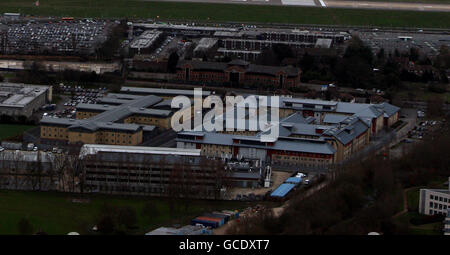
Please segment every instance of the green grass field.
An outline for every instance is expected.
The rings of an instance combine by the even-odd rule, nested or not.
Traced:
[[[227,209],[231,210],[244,208],[250,205],[244,202],[224,201],[203,201],[199,200],[191,201],[188,209],[186,212],[183,203],[178,203],[178,209],[172,217],[170,216],[168,203],[166,199],[131,197],[108,196],[100,195],[91,195],[83,197],[91,200],[87,203],[76,203],[72,202],[72,198],[78,198],[79,196],[63,193],[40,192],[0,191],[0,235],[9,234],[18,234],[18,223],[23,216],[31,222],[35,231],[41,230],[49,234],[67,234],[68,232],[75,231],[84,234],[93,234],[89,231],[96,223],[96,219],[100,209],[104,203],[113,206],[128,206],[135,209],[138,217],[138,229],[134,230],[133,234],[143,234],[160,226],[171,226],[171,224],[188,224],[193,217],[203,213]],[[142,210],[146,202],[152,202],[156,207],[159,213],[156,217],[152,215],[143,215]]]
[[[84,17],[119,18],[127,17],[132,18],[147,18],[167,20],[211,21],[218,22],[228,21],[241,22],[282,23],[311,24],[320,24],[370,26],[405,27],[438,28],[450,28],[450,13],[438,12],[426,12],[379,10],[317,8],[305,7],[248,5],[228,4],[186,3],[162,2],[156,2],[136,0],[50,0],[40,1],[40,7],[34,6],[35,0],[1,0],[0,5],[0,12],[19,12],[23,14],[39,16],[61,16]]]
[[[0,124],[0,140],[2,140],[12,136],[20,135],[21,134],[25,131],[34,127],[35,126],[25,125],[5,124]]]
[[[450,92],[442,93],[437,93],[429,91],[424,83],[412,83],[404,82],[406,89],[399,91],[396,95],[399,99],[414,100],[426,101],[431,97],[437,96],[442,97],[443,101],[450,102]]]
[[[409,234],[414,235],[442,235],[441,231],[442,229],[442,223],[440,222],[431,223],[427,224],[419,225],[416,226],[410,223],[410,219],[419,217],[423,216],[421,215],[417,212],[409,212],[404,214],[403,214],[396,218],[395,221],[399,224],[404,224],[408,225],[409,233]]]

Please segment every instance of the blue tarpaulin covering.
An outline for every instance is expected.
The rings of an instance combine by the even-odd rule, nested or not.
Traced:
[[[286,180],[284,183],[288,183],[297,184],[301,183],[302,178],[300,177],[291,177],[287,179]]]
[[[293,184],[283,183],[277,189],[272,192],[270,196],[275,197],[283,197],[293,189],[296,185],[297,184]]]

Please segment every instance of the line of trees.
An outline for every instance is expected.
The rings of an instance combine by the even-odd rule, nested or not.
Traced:
[[[382,89],[397,88],[402,86],[402,81],[413,82],[421,82],[425,83],[432,82],[447,84],[448,82],[446,71],[450,68],[450,51],[448,47],[444,45],[440,48],[439,56],[431,60],[427,55],[421,53],[419,49],[415,48],[411,48],[405,51],[395,50],[392,52],[387,52],[382,48],[374,54],[370,46],[366,45],[359,37],[355,36],[349,41],[346,49],[341,54],[340,49],[314,49],[320,51],[313,55],[309,54],[307,49],[303,50],[294,50],[288,46],[276,44],[269,48],[264,49],[256,62],[263,65],[281,65],[292,64],[302,69],[302,82],[310,82],[314,81],[327,82],[337,82],[338,85],[356,88],[370,88],[374,87]],[[405,65],[409,65],[409,61],[423,68],[420,73],[410,72]]]
[[[0,188],[4,188],[20,190],[47,191],[53,190],[67,192],[83,192],[83,180],[82,176],[84,168],[83,161],[79,159],[78,155],[54,154],[49,154],[41,152],[31,152],[36,154],[35,160],[31,161],[24,155],[22,151],[11,151],[7,152],[0,153]]]

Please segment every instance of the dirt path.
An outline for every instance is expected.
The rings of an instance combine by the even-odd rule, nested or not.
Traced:
[[[408,212],[407,196],[407,192],[413,189],[418,187],[411,187],[407,189],[404,189],[403,192],[403,210],[392,216],[392,218],[395,218],[403,214]]]

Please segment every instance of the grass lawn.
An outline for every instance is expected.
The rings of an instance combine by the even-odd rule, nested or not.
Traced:
[[[12,136],[20,135],[21,134],[25,131],[34,127],[36,126],[26,125],[6,124],[0,124],[0,140],[2,140]]]
[[[450,102],[450,92],[442,93],[437,93],[430,91],[427,89],[425,84],[419,83],[405,83],[407,87],[407,88],[397,93],[396,96],[399,98],[409,100],[415,100],[426,101],[431,97],[435,96],[439,96],[443,98],[445,102]]]
[[[419,187],[407,191],[406,196],[407,194],[407,200],[408,210],[411,211],[418,211],[419,205],[420,187]]]
[[[410,219],[422,216],[417,212],[408,212],[396,218],[395,221],[399,224],[403,224],[408,225],[409,233],[409,234],[416,235],[442,235],[441,231],[442,229],[442,222],[430,223],[429,224],[417,225],[417,226],[410,223]]]
[[[39,7],[34,6],[35,0],[1,0],[0,5],[0,12],[18,12],[23,14],[39,16],[61,16],[84,17],[117,18],[125,17],[134,18],[148,18],[166,20],[205,21],[223,22],[227,21],[242,22],[281,23],[312,24],[352,25],[369,26],[406,27],[437,28],[450,28],[450,13],[437,12],[404,11],[382,10],[346,9],[338,8],[316,8],[308,7],[253,5],[227,4],[156,2],[137,0],[51,0],[41,1]]]
[[[143,234],[151,230],[160,226],[171,226],[171,224],[189,224],[191,218],[202,213],[227,209],[231,210],[244,208],[251,205],[245,202],[227,201],[205,201],[197,200],[189,202],[189,207],[186,212],[183,204],[178,203],[176,212],[170,217],[170,213],[168,200],[159,198],[129,197],[97,195],[87,195],[83,197],[91,200],[86,203],[76,203],[72,202],[72,198],[79,198],[78,195],[64,193],[42,192],[0,191],[0,234],[18,234],[18,223],[23,216],[31,222],[35,231],[41,230],[49,234],[67,234],[68,232],[75,231],[84,234],[93,233],[89,231],[96,222],[96,218],[102,205],[107,204],[113,206],[128,206],[135,209],[138,219],[138,228],[132,234]],[[142,210],[144,205],[149,202],[153,203],[156,207],[158,211],[157,215],[143,215]]]

